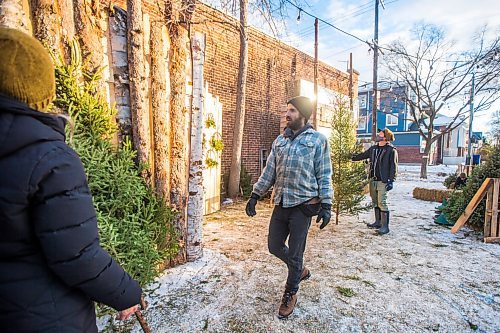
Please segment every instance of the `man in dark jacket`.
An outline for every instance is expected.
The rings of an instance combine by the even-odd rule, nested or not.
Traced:
[[[288,275],[282,300],[278,313],[279,318],[286,318],[293,312],[297,299],[297,293],[300,282],[310,277],[310,271],[303,264],[303,256],[309,227],[313,216],[318,215],[316,222],[322,221],[320,229],[324,228],[329,222],[331,217],[332,195],[332,188],[331,183],[332,171],[328,141],[325,136],[315,130],[307,122],[313,111],[313,105],[307,97],[298,96],[288,101],[286,117],[287,125],[285,132],[274,141],[266,166],[258,180],[254,185],[252,195],[246,206],[246,215],[251,216],[256,215],[255,207],[258,199],[267,193],[271,186],[274,186],[275,195],[274,200],[275,207],[272,214],[269,228],[268,243],[269,251],[286,264],[288,268]],[[284,244],[288,237],[288,245]]]
[[[30,36],[12,29],[0,28],[0,332],[97,333],[94,300],[119,310],[118,319],[126,319],[137,310],[142,291],[140,287],[111,257],[100,245],[95,211],[83,166],[78,156],[65,142],[64,119],[46,112],[55,94],[55,83],[54,68],[48,53],[39,42]]]
[[[398,158],[397,152],[394,146],[389,142],[394,141],[394,135],[388,128],[380,130],[376,137],[376,144],[372,146],[367,150],[361,154],[353,155],[352,160],[357,161],[367,159],[370,161],[369,176],[370,180],[369,184],[370,194],[374,208],[375,214],[375,222],[367,225],[370,228],[374,228],[378,229],[378,233],[382,235],[389,233],[389,226],[390,216],[387,204],[387,192],[391,190],[397,174]]]

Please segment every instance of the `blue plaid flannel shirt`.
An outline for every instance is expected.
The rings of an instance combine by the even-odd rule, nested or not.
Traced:
[[[264,169],[258,180],[254,185],[253,192],[261,196],[266,194],[270,187],[274,185],[275,195],[274,202],[276,206],[282,203],[282,207],[293,207],[318,196],[322,203],[332,204],[333,191],[331,182],[332,172],[329,144],[325,136],[311,128],[309,128],[297,136],[293,141],[288,137],[281,135],[273,142],[271,151]]]

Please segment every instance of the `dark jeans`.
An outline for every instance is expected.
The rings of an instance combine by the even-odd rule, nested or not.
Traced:
[[[284,208],[280,206],[275,206],[270,220],[268,240],[268,246],[270,253],[282,260],[288,267],[287,289],[293,292],[298,291],[299,287],[300,278],[303,268],[303,256],[306,244],[307,235],[311,222],[311,217],[307,217],[300,208],[296,207],[288,208]],[[288,236],[288,247],[285,243]]]

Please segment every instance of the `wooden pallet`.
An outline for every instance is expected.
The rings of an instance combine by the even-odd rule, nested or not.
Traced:
[[[487,196],[485,216],[484,231],[484,241],[487,243],[500,243],[500,233],[499,216],[500,218],[499,209],[500,180],[499,178],[493,179],[493,185],[488,190]]]
[[[465,224],[484,197],[486,196],[486,205],[484,229],[484,241],[487,243],[500,243],[500,225],[499,220],[500,216],[499,212],[500,178],[487,178],[476,193],[460,217],[452,228],[450,232],[455,233]]]

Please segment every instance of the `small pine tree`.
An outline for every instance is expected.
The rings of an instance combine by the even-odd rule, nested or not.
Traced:
[[[358,144],[356,138],[356,125],[353,118],[352,112],[349,108],[347,103],[339,98],[334,108],[330,139],[331,156],[333,172],[332,171],[333,197],[333,207],[336,213],[335,221],[337,225],[341,213],[355,214],[361,211],[368,209],[370,205],[363,205],[362,202],[364,198],[364,188],[367,183],[365,168],[363,164],[352,162],[351,159],[352,154],[360,152],[362,148],[361,144]]]

